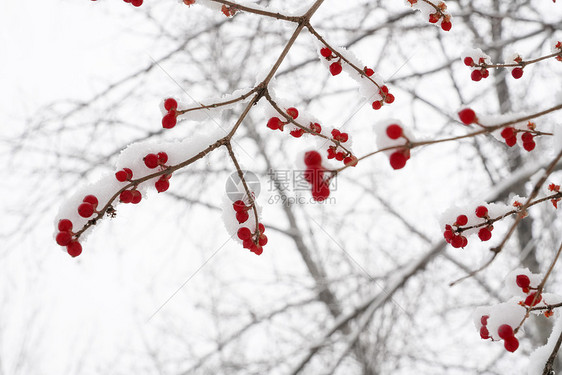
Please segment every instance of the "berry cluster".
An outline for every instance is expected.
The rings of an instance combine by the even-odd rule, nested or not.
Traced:
[[[162,120],[162,124],[163,128],[170,129],[174,127],[177,123],[177,114],[178,116],[177,110],[178,104],[176,100],[172,98],[167,98],[164,102],[164,109],[168,112],[164,116]]]
[[[392,168],[396,170],[404,168],[407,162],[410,158],[410,149],[406,146],[392,152],[389,156],[389,161]],[[386,135],[392,140],[397,140],[401,138],[405,139],[408,144],[409,140],[404,133],[403,129],[400,125],[396,124],[391,124],[386,127]]]
[[[509,147],[513,147],[517,142],[516,134],[521,131],[517,130],[512,127],[506,127],[500,132],[501,136]],[[522,143],[525,150],[529,152],[533,150],[537,146],[534,140],[534,136],[531,132],[525,131],[521,136]]]
[[[221,10],[222,13],[227,17],[231,17],[235,15],[237,13],[238,9],[234,7],[225,5],[222,5]]]
[[[115,173],[115,175],[116,179],[120,182],[131,181],[133,174],[132,170],[128,168],[123,168],[123,169]]]
[[[450,20],[451,16],[445,13],[447,7],[444,2],[439,2],[436,7],[437,7],[436,12],[429,15],[429,22],[435,24],[441,20],[441,25],[442,30],[446,31],[450,31],[452,27],[452,24]]]
[[[506,324],[501,324],[498,329],[498,336],[504,340],[504,346],[507,351],[512,352],[516,351],[519,345],[518,339],[514,335],[513,329],[510,325]],[[494,339],[490,336],[487,324],[490,315],[483,315],[480,320],[481,325],[480,330],[480,337],[485,340],[488,339]]]
[[[557,41],[556,43],[555,41],[553,48],[553,52],[557,52],[560,53],[559,55],[555,57],[556,60],[562,62],[562,43],[561,41]]]
[[[379,110],[386,102],[386,104],[390,104],[394,102],[395,98],[393,94],[389,93],[388,87],[384,84],[379,90],[379,95],[383,98],[380,100],[375,100],[372,104],[372,108],[376,110]]]
[[[330,73],[334,76],[339,75],[342,71],[343,69],[341,63],[341,58],[338,58],[338,60],[330,64],[329,69]],[[320,52],[321,56],[325,58],[326,60],[330,61],[338,57],[334,54],[332,50],[326,47],[323,48],[321,48]]]
[[[143,159],[145,164],[148,168],[152,169],[156,168],[160,166],[163,171],[166,167],[167,168],[166,164],[168,160],[168,155],[164,152],[160,152],[156,154],[151,153],[147,154]],[[172,175],[170,174],[164,174],[155,182],[155,186],[156,190],[160,193],[168,190],[169,186],[169,180]]]
[[[471,74],[471,79],[474,81],[480,81],[481,79],[489,77],[489,72],[486,66],[486,57],[479,57],[477,65],[472,57],[464,57],[464,65],[474,68]]]
[[[95,213],[97,213],[96,209],[98,205],[98,199],[93,195],[88,195],[84,197],[83,201],[84,202],[79,205],[77,210],[79,215],[84,218],[88,218],[90,217]]]
[[[263,224],[259,222],[258,227],[258,231],[254,234],[248,227],[242,227],[238,230],[237,235],[239,239],[243,241],[243,247],[248,249],[257,255],[261,255],[263,251],[263,247],[267,244],[268,240],[267,236],[264,234],[265,228]]]
[[[560,189],[561,189],[560,185],[557,185],[553,183],[551,183],[550,185],[549,183],[548,189],[549,191],[557,193],[560,193]],[[551,202],[556,209],[558,208],[558,203],[562,198],[554,198],[550,200],[552,201]]]
[[[80,255],[82,251],[82,247],[72,231],[73,225],[71,221],[67,219],[61,219],[58,223],[58,229],[59,231],[56,236],[56,240],[57,244],[61,246],[66,247],[68,254],[74,257]]]
[[[129,3],[136,7],[140,7],[143,3],[143,0],[124,0],[125,3]],[[96,0],[90,0],[93,1],[98,1]]]
[[[519,288],[527,295],[524,301],[520,301],[520,305],[525,306],[535,306],[542,301],[542,296],[536,292],[537,288],[530,285],[531,283],[530,279],[527,275],[523,274],[516,275],[516,283]],[[535,290],[535,293],[530,291]]]
[[[311,184],[311,190],[312,196],[315,201],[323,201],[328,198],[330,192],[329,183],[329,179],[324,179],[325,168],[322,165],[322,156],[316,151],[307,151],[304,156],[304,162],[307,168],[306,169],[304,175],[305,180]]]
[[[462,235],[463,231],[482,225],[476,225],[472,227],[465,227],[468,223],[468,217],[465,215],[459,215],[456,220],[452,225],[446,224],[443,235],[447,243],[451,244],[455,248],[464,248],[469,243],[466,237]],[[481,218],[485,220],[484,224],[485,226],[479,229],[478,236],[481,241],[487,241],[491,239],[492,235],[493,226],[489,221],[488,209],[484,206],[478,206],[475,210],[475,214],[477,218]]]
[[[349,138],[349,133],[341,132],[337,129],[333,129],[331,133],[334,144],[328,147],[327,154],[328,159],[335,159],[339,161],[343,161],[345,165],[356,166],[357,162],[357,158],[351,154],[351,152],[343,150],[342,151],[338,151],[341,144],[348,142]]]
[[[238,200],[233,203],[233,207],[236,213],[236,218],[239,224],[243,223],[247,221],[249,217],[248,211],[251,209],[251,205],[246,205],[245,201],[239,200]]]
[[[285,125],[289,123],[289,121],[283,121],[277,117],[271,117],[267,123],[267,127],[273,130],[278,130],[283,131]],[[298,118],[299,113],[297,109],[293,107],[289,107],[285,112],[294,120]],[[291,135],[297,138],[302,136],[305,131],[301,127],[290,132]],[[320,124],[311,124],[311,130],[318,128],[319,129],[318,134],[321,130]]]

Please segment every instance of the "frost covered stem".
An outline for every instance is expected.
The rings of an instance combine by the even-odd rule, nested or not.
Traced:
[[[290,16],[278,13],[270,12],[265,10],[253,8],[230,1],[226,0],[211,0],[211,1],[225,5],[234,9],[267,17],[293,22],[300,22],[300,17]]]
[[[550,164],[545,172],[539,181],[535,185],[530,195],[525,203],[521,208],[521,214],[517,216],[514,222],[510,228],[508,232],[502,241],[499,245],[490,249],[496,254],[500,252],[513,233],[515,229],[524,216],[524,214],[532,201],[538,194],[540,189],[547,179],[551,174],[554,170],[558,162],[562,157],[562,149]]]
[[[234,164],[237,171],[239,177],[242,183],[250,204],[254,213],[255,223],[256,227],[255,231],[258,231],[258,226],[259,222],[257,210],[254,198],[250,191],[245,179],[241,168],[234,154],[230,141],[226,141],[225,144],[229,155]]]
[[[552,352],[549,357],[545,365],[542,375],[549,375],[553,373],[553,369],[554,361],[562,343],[562,333],[561,333],[554,347]]]

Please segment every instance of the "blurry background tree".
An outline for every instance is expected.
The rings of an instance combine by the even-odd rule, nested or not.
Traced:
[[[367,159],[338,176],[337,189],[324,204],[294,203],[294,186],[284,189],[283,173],[293,171],[298,153],[315,147],[311,140],[294,138],[266,129],[267,116],[261,110],[252,110],[235,136],[235,151],[243,167],[261,175],[263,216],[270,241],[258,258],[230,239],[219,220],[225,180],[234,170],[225,150],[220,150],[184,170],[176,172],[169,191],[143,201],[139,207],[119,206],[116,219],[101,221],[79,258],[69,259],[51,239],[52,221],[58,207],[76,188],[114,171],[113,163],[125,145],[138,141],[183,139],[217,127],[232,128],[243,106],[225,111],[218,120],[181,123],[170,133],[161,128],[160,100],[171,95],[193,104],[256,84],[256,77],[270,69],[295,28],[291,23],[241,12],[230,18],[199,6],[188,7],[173,1],[146,1],[139,9],[120,2],[83,3],[70,6],[84,18],[106,19],[110,27],[92,48],[102,56],[79,69],[81,91],[41,108],[29,107],[24,126],[4,122],[1,148],[5,166],[2,197],[3,213],[0,312],[0,374],[128,374],[134,372],[152,374],[492,374],[523,373],[531,351],[546,341],[552,324],[542,316],[527,322],[519,350],[511,355],[499,344],[482,341],[472,322],[473,308],[510,298],[502,289],[504,275],[519,265],[544,274],[560,241],[560,214],[547,204],[534,207],[498,259],[485,271],[451,288],[448,284],[481,265],[502,236],[495,233],[489,244],[474,241],[463,250],[445,246],[438,218],[450,206],[509,201],[510,194],[528,195],[529,178],[552,160],[551,140],[539,139],[533,153],[510,147],[488,135],[413,150],[406,169],[394,172],[383,155]],[[457,121],[456,111],[466,105],[483,114],[530,113],[560,104],[559,90],[562,64],[552,59],[527,67],[521,80],[514,80],[506,69],[492,70],[490,79],[474,83],[460,56],[464,49],[479,47],[500,64],[513,51],[526,59],[546,55],[562,24],[561,6],[547,1],[447,1],[454,25],[447,34],[398,1],[357,1],[350,4],[326,0],[313,17],[313,25],[333,46],[344,46],[384,78],[397,100],[377,112],[357,92],[356,83],[343,74],[334,78],[319,62],[317,45],[304,29],[275,76],[275,90],[289,103],[352,135],[357,156],[376,150],[374,128],[379,121],[399,118],[418,139],[432,139],[464,134],[468,130]],[[313,1],[257,1],[259,5],[294,11],[309,8]],[[536,120],[546,130],[561,125],[559,111]],[[549,281],[553,293],[562,277],[556,268]],[[508,226],[498,222],[496,233],[504,233]],[[560,183],[562,174],[555,172],[549,180]],[[16,31],[5,39],[19,39]],[[46,58],[58,59],[55,51]]]

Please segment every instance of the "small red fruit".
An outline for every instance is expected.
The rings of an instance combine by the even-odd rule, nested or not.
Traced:
[[[521,274],[516,276],[516,284],[521,288],[528,288],[530,285],[530,280],[528,276],[526,275]]]
[[[158,157],[156,154],[150,153],[149,152],[143,159],[146,166],[151,169],[156,168],[158,165]]]
[[[487,241],[491,239],[492,235],[491,231],[487,228],[481,228],[478,233],[478,237],[479,237],[481,241]]]
[[[170,129],[174,127],[177,123],[176,113],[170,112],[164,116],[162,120],[162,124],[163,128]]]
[[[238,238],[244,241],[250,239],[252,234],[249,228],[245,227],[243,227],[239,229],[237,233]]]
[[[385,98],[385,103],[390,104],[394,102],[395,98],[393,94],[388,93]]]
[[[320,51],[320,53],[323,57],[328,58],[332,55],[332,51],[328,48],[322,48]]]
[[[468,223],[468,219],[466,215],[459,215],[456,220],[456,224],[459,226],[463,226],[467,224]]]
[[[233,207],[236,212],[245,211],[246,211],[246,205],[242,200],[238,200],[233,203]]]
[[[312,196],[315,201],[323,201],[329,197],[330,191],[329,187],[326,182],[321,182],[318,184],[313,184],[311,194],[312,192]]]
[[[432,23],[437,23],[439,20],[440,19],[440,15],[438,13],[434,13],[429,15],[429,22]]]
[[[67,251],[70,256],[75,257],[79,256],[80,255],[82,251],[82,247],[80,243],[77,241],[71,241],[67,246]]]
[[[466,66],[473,66],[474,64],[474,62],[472,58],[471,57],[467,57],[463,59],[465,60],[463,61]]]
[[[518,79],[522,77],[523,73],[523,69],[518,67],[512,70],[511,73],[513,77],[513,78]]]
[[[176,100],[172,98],[169,98],[165,100],[164,105],[165,110],[169,111],[176,110],[178,105],[177,101]]]
[[[88,203],[90,203],[94,208],[97,207],[98,203],[98,198],[93,195],[87,195],[83,200],[83,202]]]
[[[59,232],[56,237],[56,241],[58,245],[63,246],[67,246],[72,240],[72,236],[69,232],[63,231],[65,232]]]
[[[507,324],[502,324],[504,325],[500,325],[498,329],[498,333],[499,337],[503,339],[507,339],[514,336],[513,328],[511,326]]]
[[[155,183],[155,187],[156,189],[159,193],[167,191],[170,185],[170,184],[167,178],[163,177],[160,177]]]
[[[322,158],[320,154],[316,151],[309,151],[305,153],[304,157],[304,161],[305,165],[310,166],[318,166],[322,163]]]
[[[480,81],[483,77],[483,75],[481,71],[479,70],[474,70],[471,74],[471,79],[474,81]]]
[[[443,21],[441,24],[441,26],[442,30],[446,31],[450,31],[452,27],[452,23],[449,21]]]
[[[128,177],[127,173],[123,170],[121,170],[115,173],[115,175],[117,180],[121,182],[123,182],[127,181],[127,177]]]
[[[62,232],[66,231],[67,232],[71,231],[73,226],[72,222],[70,220],[66,219],[63,219],[59,221],[58,226],[58,230]]]
[[[369,77],[373,75],[374,74],[374,70],[370,68],[365,67],[364,70],[365,74]]]
[[[488,209],[484,206],[478,206],[475,210],[475,215],[480,218],[484,218],[488,213]]]
[[[466,108],[458,112],[459,119],[460,119],[463,124],[468,125],[469,125],[477,121],[477,118],[475,113],[472,109],[468,108]]]
[[[489,315],[483,315],[481,318],[481,324],[485,326],[486,324],[487,326],[487,320],[488,322]]]
[[[136,7],[140,7],[143,3],[143,0],[131,0],[131,4]]]
[[[480,329],[480,335],[482,339],[486,339],[490,338],[488,328],[484,326],[483,325]]]
[[[335,76],[341,73],[343,69],[342,68],[341,64],[339,62],[335,62],[330,65],[329,69],[332,76]]]
[[[523,143],[523,147],[526,151],[530,152],[531,151],[536,147],[536,143],[533,141],[529,142],[527,142]]]
[[[519,343],[516,337],[514,336],[512,336],[510,337],[504,341],[504,346],[506,350],[510,352],[514,352],[518,349],[519,345]]]
[[[405,166],[408,159],[407,158],[405,154],[401,151],[396,151],[391,154],[389,159],[391,167],[396,170],[401,169]]]
[[[304,130],[300,128],[299,129],[295,129],[291,131],[290,130],[290,135],[296,138],[300,138],[304,133]]]
[[[529,294],[525,300],[525,305],[530,306],[534,306],[541,302],[542,298],[542,297],[540,294],[535,301],[536,292],[532,292],[534,293]],[[534,302],[533,304],[533,300],[535,300]]]
[[[290,116],[294,119],[296,119],[298,117],[299,113],[297,109],[293,107],[289,107],[286,112]]]
[[[142,194],[137,190],[133,190],[131,191],[132,197],[131,203],[136,204],[138,204],[142,199]]]
[[[236,214],[236,218],[239,223],[242,223],[248,220],[249,216],[249,214],[245,211],[238,211]]]
[[[382,106],[382,101],[374,101],[372,104],[372,108],[376,110],[379,110]]]
[[[397,139],[401,137],[403,133],[403,130],[401,126],[396,124],[392,124],[387,127],[386,132],[387,136],[391,139]]]
[[[515,136],[514,136],[510,138],[507,138],[505,139],[506,145],[510,146],[508,147],[513,147],[517,142],[517,140]]]
[[[167,153],[163,152],[159,152],[157,155],[158,159],[158,161],[160,164],[164,164],[168,161],[168,157]]]
[[[279,118],[275,117],[273,117],[269,119],[266,126],[273,130],[281,129],[282,130],[283,123],[282,122]]]
[[[120,201],[124,203],[131,203],[133,199],[133,196],[132,191],[128,190],[125,190],[120,193]]]
[[[501,132],[501,134],[502,138],[507,139],[514,137],[515,137],[515,129],[512,127],[505,127]]]
[[[80,204],[78,208],[78,212],[81,217],[87,218],[93,215],[94,211],[95,211],[94,206],[90,203],[85,202],[85,203]]]

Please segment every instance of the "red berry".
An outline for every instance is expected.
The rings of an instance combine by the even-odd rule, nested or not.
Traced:
[[[535,300],[536,292],[532,292],[534,293],[529,294],[525,300],[525,305],[530,306],[534,306],[538,304],[542,300],[542,296],[540,294],[533,303],[534,298]]]
[[[279,118],[275,117],[273,117],[269,119],[266,126],[273,130],[281,129],[282,131],[282,122]]]
[[[382,106],[382,101],[374,101],[372,104],[372,108],[376,110],[379,110]]]
[[[518,79],[522,77],[523,73],[523,69],[518,67],[512,70],[511,73],[513,77],[513,78]]]
[[[58,230],[62,232],[67,231],[67,232],[72,230],[73,225],[71,221],[67,219],[60,219],[58,225]]]
[[[394,102],[395,98],[393,94],[388,93],[385,98],[386,99],[384,99],[387,104],[390,104]]]
[[[123,168],[123,171],[125,171],[127,175],[127,180],[128,180],[132,179],[133,175],[133,173],[131,169],[127,168]]]
[[[81,217],[87,218],[93,215],[94,211],[95,210],[93,205],[90,203],[85,202],[85,203],[80,204],[78,208],[78,212]]]
[[[508,147],[512,147],[516,144],[517,140],[515,136],[514,136],[510,138],[507,138],[505,139],[506,145],[510,146]]]
[[[481,241],[487,241],[491,239],[492,235],[491,231],[487,228],[481,228],[478,233],[478,237],[479,237]]]
[[[490,338],[488,328],[484,326],[483,325],[480,329],[480,335],[482,339],[486,339]]]
[[[263,252],[263,248],[260,246],[256,246],[252,251],[257,255],[261,255]]]
[[[63,246],[67,246],[72,240],[72,236],[69,232],[63,231],[64,232],[59,232],[56,237],[56,241],[58,245]]]
[[[446,242],[450,243],[453,237],[454,237],[454,232],[450,229],[446,229],[443,234],[446,241]]]
[[[245,227],[243,227],[239,229],[237,233],[239,239],[244,240],[242,241],[250,239],[252,234],[249,228]]]
[[[536,143],[533,141],[529,142],[527,142],[523,143],[523,147],[526,151],[530,152],[531,151],[536,147]]]
[[[343,159],[345,166],[350,166],[354,167],[357,165],[358,161],[358,159],[354,156],[352,155],[347,157]]]
[[[131,4],[136,7],[140,7],[143,3],[143,0],[131,0]]]
[[[259,241],[259,246],[265,246],[267,244],[268,240],[267,236],[263,235],[262,234],[259,238],[258,243]]]
[[[317,123],[311,123],[310,127],[312,131],[317,133],[321,133],[322,127],[321,129],[321,125]]]
[[[501,132],[501,134],[502,138],[506,139],[510,138],[515,137],[515,129],[512,127],[505,127]]]
[[[467,224],[468,223],[468,219],[466,215],[459,215],[456,220],[456,224],[459,226],[463,226]]]
[[[385,93],[383,94],[388,94],[389,90],[387,86],[386,85],[382,85],[384,86],[380,87],[379,92],[380,94]]]
[[[339,139],[339,141],[343,143],[347,142],[349,138],[348,133],[341,133]]]
[[[474,64],[474,62],[472,58],[470,57],[466,57],[464,60],[464,64],[467,66],[473,66]]]
[[[485,326],[486,324],[487,326],[487,323],[489,316],[487,315],[483,315],[481,318],[481,324]]]
[[[429,15],[429,22],[431,23],[435,23],[439,21],[440,17],[441,16],[437,13],[434,13]]]
[[[176,110],[178,105],[177,101],[176,100],[172,98],[169,98],[165,100],[164,105],[165,110],[169,111]]]
[[[338,139],[341,133],[340,132],[338,129],[333,129],[331,132],[331,134],[334,139]]]
[[[369,77],[373,75],[374,74],[374,70],[370,68],[365,67],[364,70],[365,74]]]
[[[236,212],[242,211],[246,211],[246,205],[242,200],[238,200],[233,203],[233,207]]]
[[[150,153],[151,154],[147,154],[143,159],[145,164],[148,168],[152,169],[157,167],[159,163],[158,162],[158,157],[156,154]]]
[[[322,163],[322,158],[320,154],[316,151],[309,151],[305,153],[304,157],[304,161],[305,165],[310,166],[318,166]]]
[[[469,107],[458,112],[459,119],[460,119],[463,124],[468,125],[469,125],[477,121],[477,118],[475,112],[471,109]]]
[[[163,152],[159,152],[157,155],[158,160],[160,164],[164,164],[168,161],[168,157],[167,153]]]
[[[515,336],[511,336],[504,341],[504,346],[506,350],[510,352],[514,352],[518,349],[519,345],[519,343],[516,337]]]
[[[330,191],[329,187],[326,182],[321,182],[318,184],[313,184],[312,189],[312,196],[315,201],[323,201],[329,197]]]
[[[259,223],[258,228],[260,234],[263,234],[265,231],[265,226],[261,223]]]
[[[123,182],[127,181],[128,175],[124,170],[122,170],[115,173],[116,179],[121,182]]]
[[[475,215],[480,218],[484,218],[488,213],[488,209],[484,206],[478,206],[475,210]]]
[[[294,119],[296,119],[298,117],[299,113],[297,109],[293,107],[289,107],[286,112],[290,116]]]
[[[441,26],[442,30],[446,31],[450,31],[452,27],[452,23],[449,21],[443,21],[441,24]]]
[[[396,124],[392,124],[387,127],[386,132],[387,136],[391,139],[397,139],[401,137],[403,133],[403,131],[402,127]]]
[[[461,236],[462,241],[461,246],[463,248],[467,246],[468,245],[468,241],[466,237],[465,236]]]
[[[98,203],[98,198],[93,195],[87,195],[83,200],[83,202],[88,203],[90,203],[94,208],[97,207]]]
[[[156,189],[159,193],[164,192],[169,189],[170,184],[167,178],[163,177],[160,177],[155,183],[155,187]]]
[[[253,241],[250,239],[246,239],[248,240],[243,240],[243,247],[249,249],[253,246]]]
[[[132,197],[131,203],[136,204],[138,204],[142,199],[142,194],[137,190],[133,190],[131,191]]]
[[[300,128],[299,129],[295,129],[291,131],[290,130],[290,135],[296,138],[300,138],[304,133],[304,130]]]
[[[534,137],[532,133],[528,132],[524,132],[521,136],[521,138],[524,144],[525,143],[532,142]]]
[[[75,257],[79,256],[80,255],[82,251],[82,247],[80,243],[77,241],[71,241],[67,246],[67,251],[70,256]]]
[[[328,147],[327,154],[328,154],[327,157],[328,159],[332,159],[335,158],[336,154],[335,149],[331,147],[329,149]]]
[[[249,214],[245,211],[238,211],[236,214],[236,218],[240,224],[248,220],[249,216]]]
[[[507,324],[502,324],[504,325],[500,325],[498,329],[498,333],[499,337],[503,339],[507,339],[514,336],[513,328],[511,326]]]
[[[172,128],[177,124],[177,120],[176,115],[174,112],[167,112],[169,113],[165,115],[162,120],[162,124],[163,128],[170,129]]]
[[[483,75],[481,71],[479,70],[474,70],[471,74],[471,79],[474,81],[480,81],[483,77]]]
[[[464,244],[463,237],[463,236],[458,235],[454,235],[450,242],[453,247],[455,248],[459,248],[463,247],[463,242]]]
[[[324,57],[327,58],[331,56],[332,55],[332,51],[328,48],[323,48],[320,50],[320,54]]]
[[[391,167],[396,170],[401,169],[405,166],[408,159],[407,158],[405,154],[401,151],[396,151],[391,154],[389,159]]]
[[[331,64],[329,68],[330,72],[334,77],[342,72],[342,67],[340,63],[339,62],[335,62]]]
[[[343,152],[337,152],[335,156],[336,160],[341,161],[345,158],[345,153]]]
[[[526,275],[521,274],[516,276],[516,284],[521,288],[528,288],[530,285],[530,280],[528,276]]]
[[[489,71],[487,69],[483,69],[482,72],[482,78],[487,78],[489,75]]]
[[[124,203],[131,203],[133,198],[133,196],[132,191],[128,190],[125,190],[120,193],[120,201]]]

